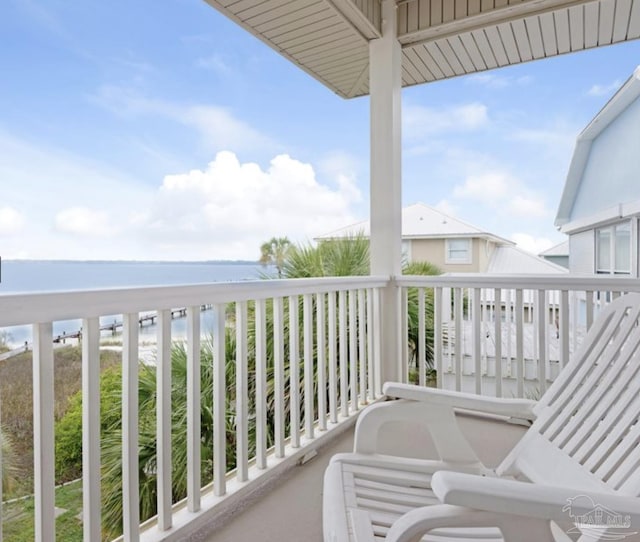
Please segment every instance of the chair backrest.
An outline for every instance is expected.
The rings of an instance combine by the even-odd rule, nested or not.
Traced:
[[[528,432],[499,467],[499,473],[524,477],[535,482],[639,496],[640,490],[640,294],[633,293],[619,297],[602,310],[573,357],[541,399],[536,408],[537,419]]]

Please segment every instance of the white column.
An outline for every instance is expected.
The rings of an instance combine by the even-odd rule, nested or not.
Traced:
[[[397,9],[395,0],[382,0],[382,38],[370,42],[371,171],[370,192],[371,252],[371,274],[376,275],[392,276],[401,275],[401,48],[397,38]],[[402,351],[397,323],[400,317],[398,313],[397,288],[389,287],[382,291],[381,362],[382,381],[400,379],[399,366]]]

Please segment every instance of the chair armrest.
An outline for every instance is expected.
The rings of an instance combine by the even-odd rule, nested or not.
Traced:
[[[436,496],[445,504],[457,505],[482,510],[557,521],[570,521],[576,517],[593,514],[596,507],[602,507],[629,520],[631,525],[636,527],[640,525],[640,498],[574,488],[536,484],[505,479],[487,477],[462,473],[439,471],[432,476],[432,488]]]
[[[383,387],[383,392],[386,396],[443,405],[451,407],[528,420],[534,420],[536,416],[533,410],[537,402],[526,399],[496,398],[448,390],[444,390],[394,382],[386,382]]]

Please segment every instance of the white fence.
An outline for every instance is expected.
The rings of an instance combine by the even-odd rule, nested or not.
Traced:
[[[417,359],[411,359],[409,348],[405,348],[403,361],[406,378],[410,367],[416,367],[419,381],[425,383],[428,375],[425,353],[432,352],[437,386],[480,394],[510,397],[538,397],[568,361],[572,351],[577,348],[601,307],[623,292],[640,291],[640,280],[624,278],[553,276],[505,276],[461,274],[433,277],[401,277],[394,280],[402,289],[401,299],[404,309],[401,323],[403,336],[411,335],[407,314],[409,292],[413,291],[421,305],[419,329],[421,333]],[[424,311],[424,299],[434,306],[433,314]],[[433,330],[429,341],[422,330]]]
[[[54,379],[53,323],[61,320],[82,319],[82,385],[83,403],[83,516],[84,540],[101,540],[101,447],[100,424],[100,317],[119,314],[122,319],[122,511],[124,540],[178,540],[208,520],[211,510],[231,506],[277,469],[299,459],[358,414],[363,406],[381,397],[381,365],[398,361],[381,359],[381,288],[398,288],[396,313],[402,344],[402,380],[414,375],[418,383],[428,384],[427,350],[432,349],[436,386],[501,396],[523,396],[541,393],[569,358],[593,320],[600,305],[623,291],[640,291],[640,281],[629,279],[524,276],[519,277],[463,275],[430,277],[362,277],[248,282],[191,286],[0,296],[0,327],[30,325],[33,333],[34,475],[36,541],[55,539],[54,480]],[[141,524],[139,513],[139,317],[148,311],[158,311],[155,351],[157,461],[153,469],[157,482],[157,516]],[[172,497],[172,438],[171,309],[187,307],[186,338],[182,337],[187,351],[187,488],[185,498],[176,504]],[[201,483],[201,352],[203,332],[211,336],[213,395],[211,407],[213,462],[211,479]],[[211,330],[201,329],[201,306],[212,306]],[[229,442],[235,443],[233,463],[226,459]]]

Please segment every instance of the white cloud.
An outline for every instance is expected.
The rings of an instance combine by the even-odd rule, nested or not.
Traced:
[[[536,237],[526,233],[515,233],[511,235],[511,240],[515,242],[518,247],[531,253],[537,255],[551,247],[556,243],[545,237]]]
[[[621,84],[620,80],[617,79],[612,82],[606,85],[595,84],[586,92],[590,96],[599,97],[611,95],[620,88]]]
[[[531,84],[533,80],[533,77],[526,75],[527,76],[514,77],[489,73],[477,73],[466,78],[466,81],[470,83],[486,87],[493,90],[502,89],[514,86],[523,86]]]
[[[509,213],[515,216],[524,216],[530,218],[545,217],[547,214],[547,210],[545,207],[544,201],[540,198],[534,195],[525,196],[519,195],[515,195],[510,201],[507,207]]]
[[[532,190],[528,189],[520,179],[502,171],[488,171],[483,173],[468,175],[463,184],[455,186],[453,192],[453,197],[458,199],[479,202],[499,215],[519,217],[523,219],[536,219],[548,217],[548,211],[542,198]]]
[[[408,105],[403,107],[403,134],[410,139],[424,137],[428,135],[445,132],[465,132],[479,129],[487,125],[489,121],[488,110],[484,104],[475,103],[461,105],[442,108],[433,108],[417,105]]]
[[[229,65],[228,65],[220,54],[215,53],[207,57],[201,57],[195,60],[195,67],[213,71],[219,74],[228,74],[231,70]]]
[[[115,233],[115,225],[110,223],[108,212],[77,206],[65,209],[56,214],[54,221],[54,226],[56,231],[63,233],[82,236],[95,237],[95,236],[102,237]]]
[[[509,185],[513,183],[513,179],[510,179],[506,174],[497,172],[490,172],[482,174],[474,175],[469,175],[466,179],[463,185],[456,186],[453,193],[454,197],[459,198],[471,199],[484,202],[492,205],[506,198],[509,191]]]
[[[435,208],[444,213],[448,215],[453,217],[457,216],[457,211],[458,213],[457,207],[452,204],[447,200],[445,199],[438,202],[435,206]]]
[[[276,144],[269,138],[258,131],[242,120],[235,117],[231,111],[221,107],[210,105],[195,105],[174,103],[158,99],[149,98],[133,88],[111,85],[105,85],[100,88],[96,94],[89,97],[91,101],[121,116],[152,115],[174,121],[191,128],[196,129],[208,150],[215,152],[220,150],[231,149],[235,151],[248,149],[263,148],[275,150]]]
[[[23,214],[13,208],[8,206],[0,207],[0,235],[10,235],[20,232],[24,226],[25,220]]]
[[[319,234],[335,229],[356,220],[351,211],[351,205],[361,197],[353,182],[344,180],[334,189],[317,181],[313,167],[285,155],[279,155],[272,159],[269,168],[264,170],[254,163],[240,163],[234,153],[226,151],[218,154],[205,170],[193,170],[182,174],[166,176],[147,212],[136,217],[136,229],[161,251],[171,251],[184,259],[218,259],[257,258],[260,243],[273,236],[287,236],[293,241],[306,241]]]

